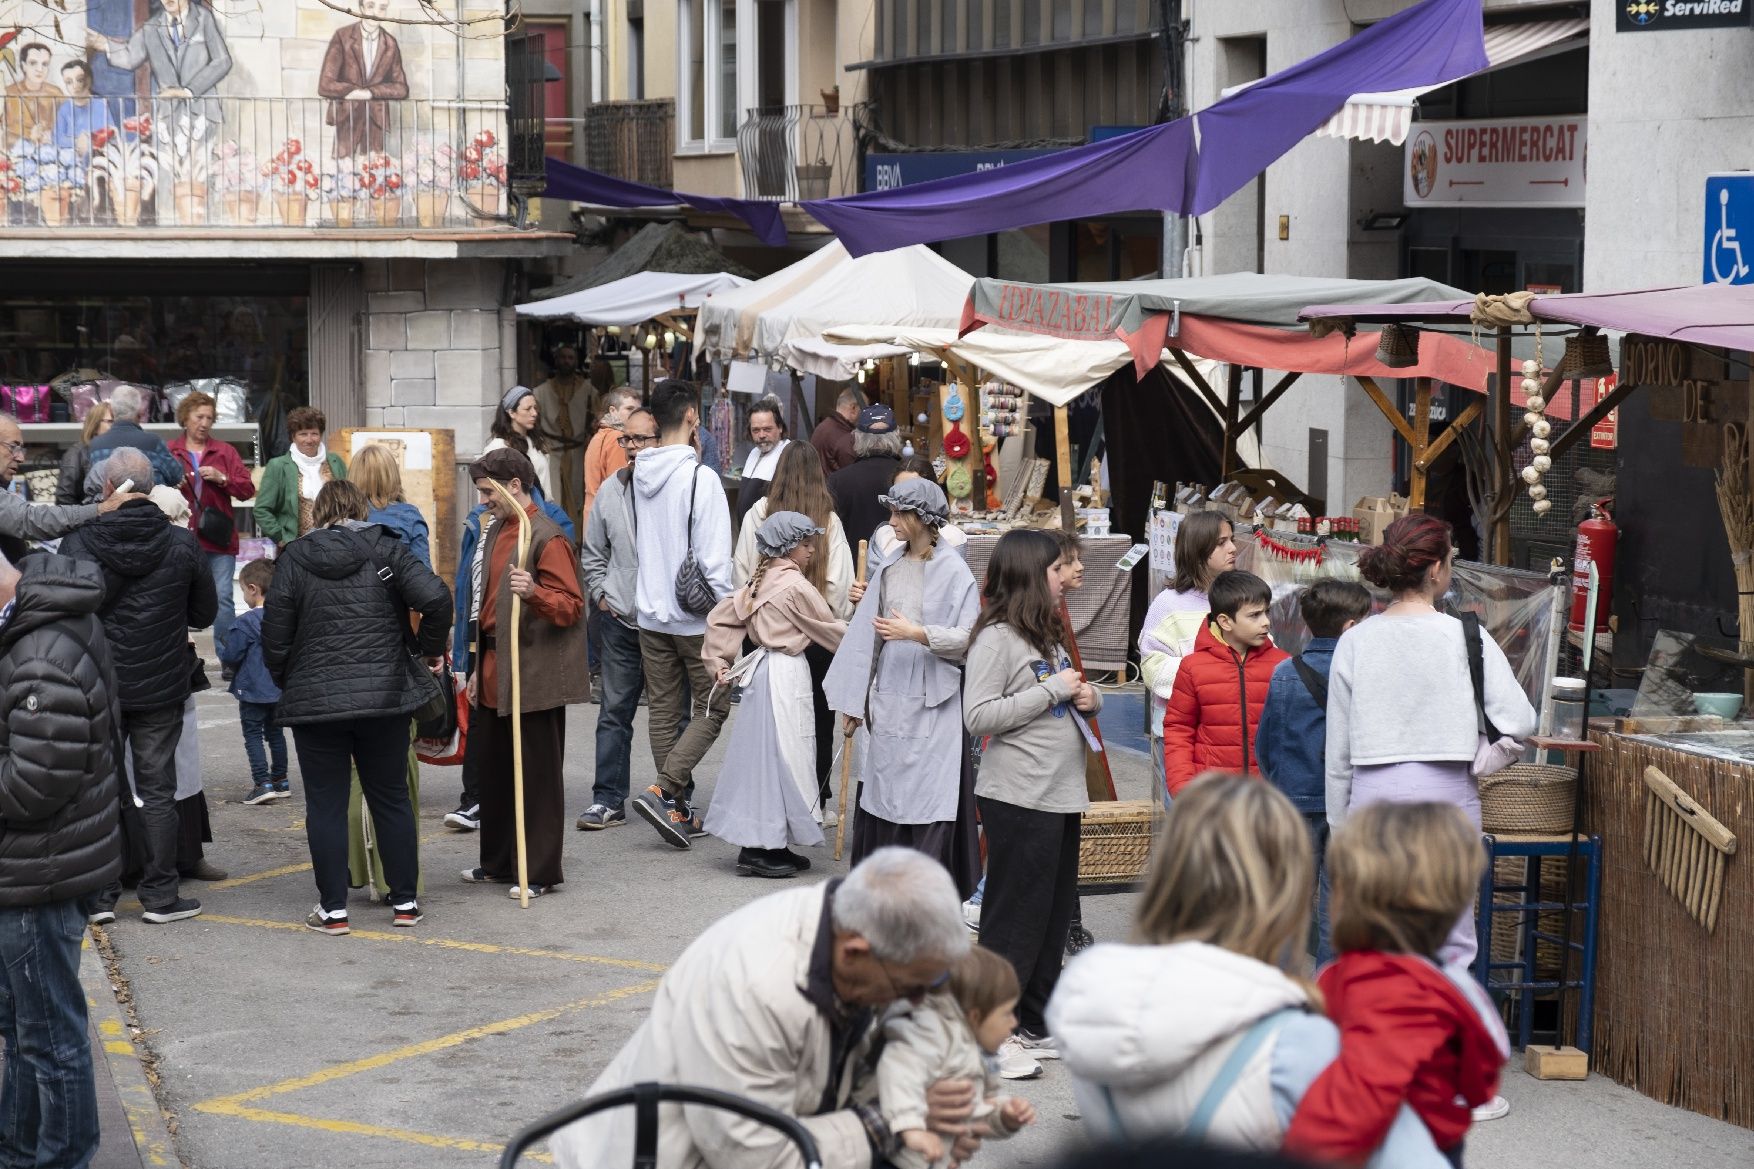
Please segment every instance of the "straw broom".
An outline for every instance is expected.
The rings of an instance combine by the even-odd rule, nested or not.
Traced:
[[[1754,653],[1754,497],[1750,496],[1748,447],[1740,427],[1726,427],[1723,469],[1716,475],[1716,490],[1720,511],[1732,557],[1738,595],[1737,600],[1741,655],[1747,657]],[[1744,670],[1744,701],[1754,702],[1754,670]]]
[[[837,822],[834,858],[837,862],[842,858],[846,823],[851,814],[848,804],[852,755],[853,730],[846,728],[843,732],[842,765],[840,792],[840,816]],[[868,540],[860,540],[858,546],[856,579],[859,584],[866,583],[868,558]]]
[[[511,604],[510,657],[512,710],[511,714],[514,772],[514,810],[520,908],[528,909],[530,901],[525,815],[523,744],[521,721],[521,678],[520,655],[522,600],[514,591]],[[510,510],[518,523],[517,565],[524,568],[531,539],[528,515],[504,485],[493,479],[485,479]]]

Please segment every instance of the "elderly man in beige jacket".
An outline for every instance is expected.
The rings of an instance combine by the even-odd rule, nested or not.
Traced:
[[[885,1008],[903,998],[916,1002],[947,980],[949,968],[970,946],[953,882],[938,862],[908,848],[880,848],[842,879],[770,895],[723,918],[694,941],[663,977],[647,1019],[591,1087],[591,1095],[649,1081],[707,1087],[738,1095],[800,1118],[820,1147],[823,1163],[838,1169],[866,1169],[896,1155],[900,1143],[871,1102],[874,1091],[856,1091],[872,1073],[867,1057]],[[665,1104],[660,1110],[657,1169],[802,1169],[801,1155],[780,1131],[721,1110]],[[627,1108],[593,1114],[557,1132],[550,1145],[561,1169],[593,1169],[632,1162],[635,1113]],[[954,1142],[957,1160],[967,1160],[980,1141],[963,1132],[976,1104],[973,1081],[942,1081],[930,1090],[927,1124]]]

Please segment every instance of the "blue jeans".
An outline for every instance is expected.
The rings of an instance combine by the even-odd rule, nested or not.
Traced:
[[[621,807],[630,792],[630,764],[633,724],[644,683],[639,631],[628,627],[611,615],[604,613],[600,622],[601,644],[598,660],[601,670],[602,692],[596,732],[596,751],[593,802],[613,809]]]
[[[1310,835],[1316,872],[1316,887],[1313,924],[1314,956],[1318,969],[1334,958],[1331,946],[1329,916],[1330,883],[1325,858],[1329,840],[1330,828],[1325,811],[1304,814]]]
[[[288,756],[284,731],[274,718],[275,705],[239,700],[239,711],[246,753],[249,761],[253,784],[259,785],[269,781],[284,779],[288,773]]]
[[[234,578],[236,559],[233,555],[203,551],[217,592],[218,607],[212,630],[216,648],[222,646],[236,615],[236,605],[234,591]]]
[[[22,1169],[42,1165],[81,1169],[89,1165],[100,1143],[96,1091],[88,1034],[86,999],[78,974],[86,916],[78,898],[29,907],[0,909],[0,1038],[4,1044],[3,1083],[0,1087],[0,1169]]]

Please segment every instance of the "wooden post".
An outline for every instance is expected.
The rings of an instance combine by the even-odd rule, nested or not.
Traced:
[[[839,807],[840,812],[836,826],[834,860],[838,862],[842,858],[846,825],[853,813],[849,805],[850,777],[854,738],[854,729],[847,729],[843,731],[842,760]],[[859,584],[866,583],[868,560],[868,540],[860,540],[857,548],[856,579]]]
[[[1239,414],[1243,367],[1233,363],[1228,367],[1228,381],[1223,422],[1223,440],[1220,481],[1227,481],[1231,473],[1237,469],[1237,423]]]
[[[1511,446],[1511,380],[1514,375],[1510,328],[1500,326],[1497,336],[1497,375],[1491,405],[1489,461],[1492,477],[1488,523],[1492,563],[1505,566],[1511,562],[1510,509],[1515,496],[1515,479]]]
[[[1413,439],[1410,445],[1410,471],[1409,506],[1411,511],[1424,511],[1426,497],[1432,385],[1430,378],[1415,378],[1415,417],[1412,425]]]
[[[1071,464],[1068,410],[1067,406],[1055,406],[1054,411],[1055,445],[1062,529],[1070,534],[1076,531],[1075,506],[1073,496],[1073,483],[1074,471]]]

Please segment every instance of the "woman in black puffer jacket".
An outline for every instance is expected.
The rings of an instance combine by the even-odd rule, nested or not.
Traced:
[[[330,934],[348,933],[347,809],[351,766],[357,769],[383,859],[394,925],[411,926],[421,919],[415,896],[418,869],[416,831],[405,778],[410,719],[438,686],[408,653],[409,610],[422,614],[417,648],[427,670],[440,669],[453,609],[449,589],[387,530],[364,522],[369,504],[356,486],[338,479],[325,484],[314,502],[314,530],[288,544],[280,556],[264,607],[262,645],[265,664],[282,691],[276,719],[292,728],[307,803],[307,836],[321,902],[305,921],[311,929]]]

